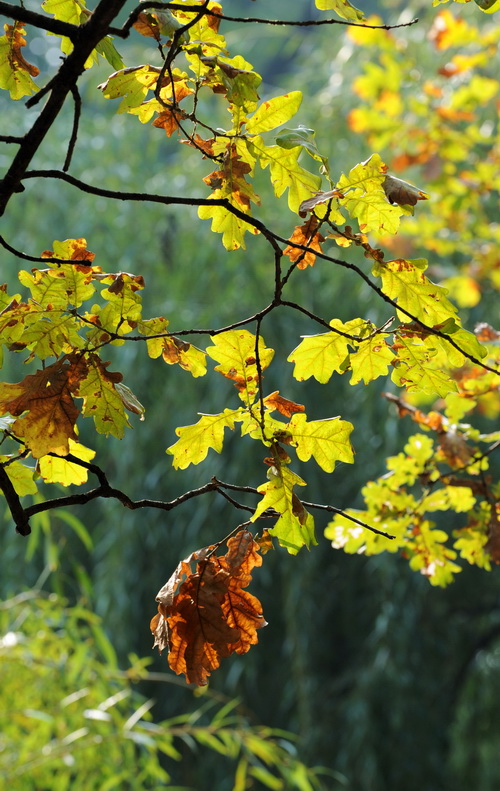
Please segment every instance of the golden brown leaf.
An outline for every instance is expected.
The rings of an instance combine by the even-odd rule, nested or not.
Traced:
[[[155,38],[156,41],[160,41],[161,37],[158,22],[152,14],[141,12],[138,16],[137,20],[134,22],[133,26],[137,32],[146,37],[150,37]]]
[[[243,589],[251,582],[251,570],[263,562],[258,552],[259,548],[249,531],[241,530],[227,542],[228,549],[225,556],[216,556],[214,547],[206,547],[194,553],[180,563],[174,573],[157,595],[158,613],[152,620],[150,627],[160,652],[167,648],[169,665],[177,674],[184,673],[189,684],[205,685],[209,674],[220,665],[221,659],[235,653],[245,653],[257,641],[256,630],[265,625],[260,601]],[[191,567],[196,563],[196,571]]]
[[[75,424],[80,411],[74,402],[71,393],[76,384],[85,374],[79,362],[66,357],[47,367],[25,377],[21,382],[14,384],[0,383],[0,414],[9,413],[16,417],[26,413],[12,424],[12,432],[22,439],[36,459],[51,452],[64,457],[70,452],[68,441],[70,438],[76,441]]]

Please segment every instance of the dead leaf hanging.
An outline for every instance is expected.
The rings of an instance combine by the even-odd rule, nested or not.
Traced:
[[[257,642],[256,630],[266,625],[259,600],[245,590],[251,580],[251,572],[254,567],[262,564],[259,548],[250,531],[242,530],[227,541],[228,552],[223,556],[216,556],[214,546],[205,547],[193,553],[180,563],[173,574],[157,595],[158,613],[152,620],[150,627],[160,652],[167,649],[169,666],[178,674],[184,673],[188,682],[204,686],[211,672],[219,667],[221,659],[235,653],[244,654]]]

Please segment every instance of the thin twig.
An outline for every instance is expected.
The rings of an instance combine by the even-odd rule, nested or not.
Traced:
[[[335,18],[315,20],[291,20],[269,19],[257,17],[235,17],[219,13],[211,9],[206,9],[203,13],[222,20],[246,24],[251,23],[272,26],[303,27],[317,27],[327,25],[338,25],[350,27],[358,27],[372,29],[389,30],[411,26],[419,22],[417,17],[408,22],[391,25],[387,24],[378,25],[359,22],[352,22]],[[134,9],[124,25],[120,28],[110,27],[109,32],[113,34],[124,38],[128,36],[130,31],[143,9],[176,10],[195,13],[199,12],[200,6],[192,6],[171,2],[167,3],[147,0]]]
[[[70,87],[74,102],[74,112],[72,134],[68,145],[68,149],[63,167],[63,172],[67,172],[69,169],[75,146],[77,141],[82,104],[81,97],[76,85]]]

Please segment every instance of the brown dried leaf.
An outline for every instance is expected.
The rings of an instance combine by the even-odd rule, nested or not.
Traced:
[[[319,191],[312,197],[302,202],[299,207],[299,214],[301,217],[305,217],[307,212],[313,210],[318,205],[326,203],[330,200],[337,198],[343,198],[344,196],[340,190],[334,189],[329,191]]]
[[[429,200],[429,195],[407,182],[391,175],[387,175],[384,180],[382,186],[389,202],[395,204],[402,206],[410,205],[415,206],[418,200]]]
[[[212,671],[218,667],[222,658],[234,653],[245,653],[257,641],[256,630],[265,625],[260,601],[243,589],[251,582],[251,569],[262,564],[257,545],[249,531],[242,530],[227,542],[228,550],[225,556],[219,557],[214,554],[214,547],[206,547],[194,553],[181,562],[172,576],[156,597],[159,602],[158,613],[151,621],[151,630],[155,636],[155,644],[161,652],[167,648],[169,665],[177,674],[184,673],[188,682],[203,686]],[[191,569],[196,562],[196,570]]]

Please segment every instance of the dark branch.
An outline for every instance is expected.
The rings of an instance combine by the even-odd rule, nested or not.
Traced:
[[[0,0],[0,14],[10,18],[38,28],[61,36],[65,36],[74,41],[79,37],[81,28],[72,24],[51,18],[39,13],[31,11],[23,7],[9,3]]]
[[[80,94],[76,85],[72,87],[71,91],[74,101],[74,112],[73,125],[71,137],[68,145],[68,149],[62,171],[67,172],[69,169],[75,146],[77,141],[82,105]]]
[[[62,108],[68,94],[76,84],[85,67],[85,62],[99,41],[107,34],[109,26],[126,2],[126,0],[107,0],[107,2],[100,2],[95,11],[85,24],[79,27],[78,44],[64,62],[55,78],[51,83],[51,91],[46,103],[30,130],[26,133],[18,151],[11,164],[9,169],[0,185],[0,217],[3,213],[12,195],[23,189],[21,182],[30,163],[46,135],[49,131]]]
[[[3,491],[6,500],[16,526],[16,531],[26,537],[31,531],[29,523],[29,517],[26,511],[21,505],[20,500],[6,471],[3,464],[0,464],[0,487]]]
[[[377,25],[359,22],[353,22],[336,18],[332,18],[317,20],[291,20],[269,19],[257,17],[235,17],[219,13],[210,9],[205,9],[203,14],[222,20],[245,24],[261,24],[269,26],[292,27],[316,27],[328,25],[336,25],[374,29],[389,30],[404,27],[409,27],[419,22],[418,17],[408,22],[393,25],[387,24]],[[200,6],[191,6],[173,2],[169,3],[147,0],[135,8],[131,13],[122,28],[110,28],[110,33],[123,38],[127,37],[131,29],[141,13],[146,9],[167,9],[171,11],[179,10],[186,12],[200,13]]]

